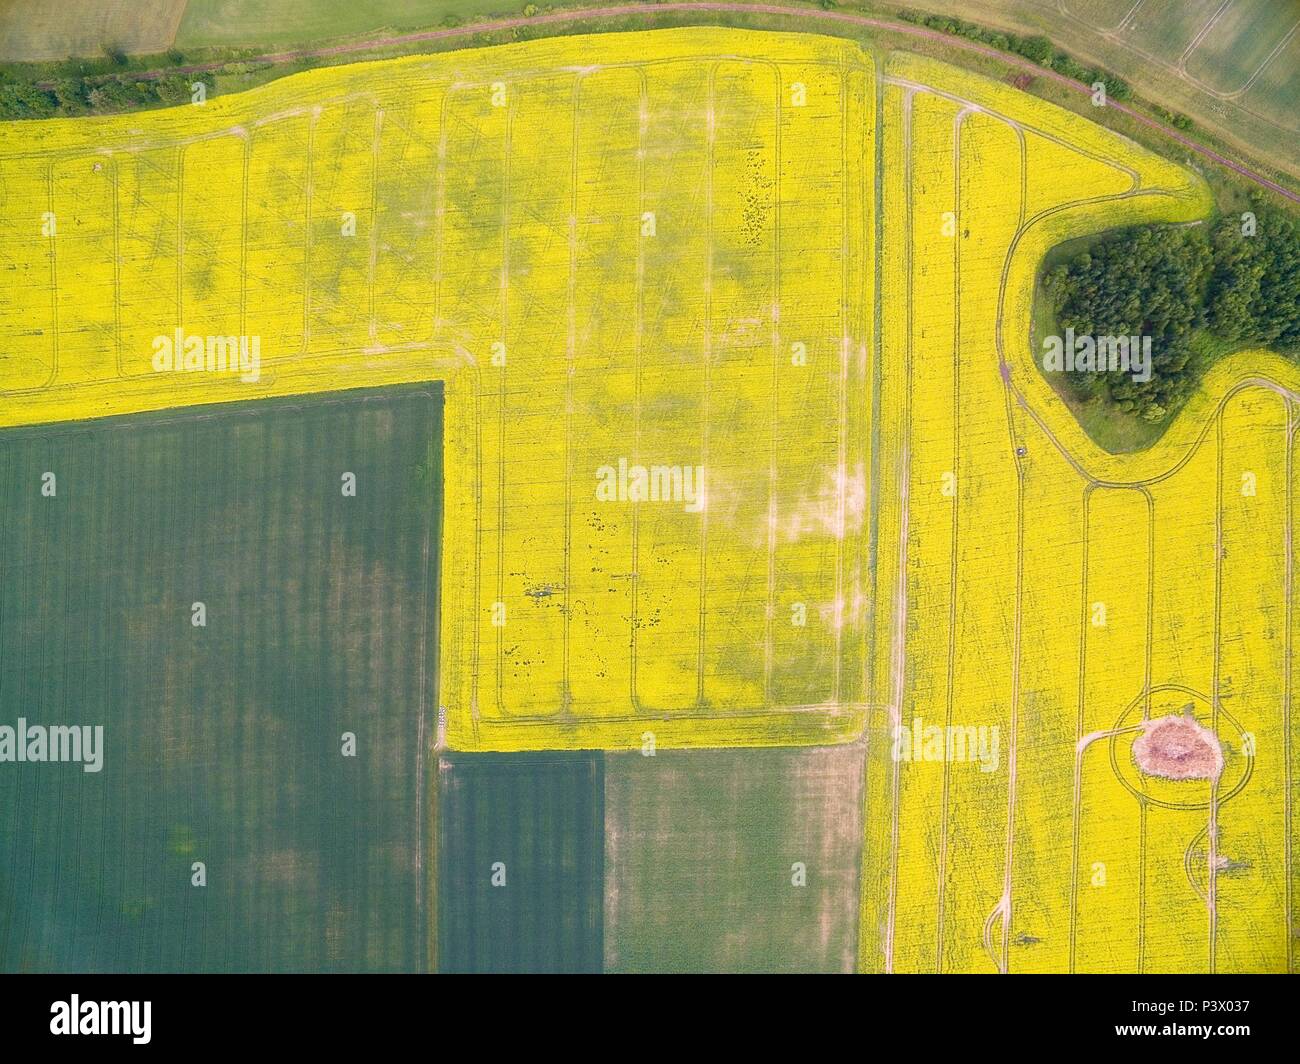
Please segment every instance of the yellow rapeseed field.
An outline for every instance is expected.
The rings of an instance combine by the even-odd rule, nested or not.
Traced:
[[[447,382],[440,673],[444,744],[461,750],[825,744],[869,740],[859,964],[868,971],[1283,970],[1293,966],[1292,523],[1296,371],[1257,351],[1223,361],[1157,445],[1135,456],[1099,452],[1035,366],[1028,342],[1036,266],[1059,241],[1126,223],[1201,219],[1211,203],[1199,178],[1091,122],[1003,85],[907,53],[878,61],[853,44],[809,35],[697,29],[565,39],[309,72],[246,94],[160,113],[0,125],[0,427],[430,379]],[[1219,738],[1224,764],[1217,781],[1164,781],[1138,771],[1131,748],[1148,720],[1188,713]],[[927,729],[960,729],[964,746],[931,759]]]
[[[913,56],[894,54],[886,64],[882,132],[887,170],[883,186],[881,435],[900,429],[879,451],[879,489],[897,497],[880,505],[872,702],[861,935],[863,969],[890,971],[1116,971],[1285,970],[1292,965],[1294,740],[1290,701],[1293,448],[1295,369],[1260,351],[1223,361],[1156,447],[1135,455],[1105,455],[1087,438],[1035,364],[1028,343],[1035,268],[1053,244],[1092,231],[1140,221],[1193,221],[1208,213],[1208,192],[1193,176],[1102,129],[1008,88]],[[1218,781],[1161,779],[1138,770],[1131,747],[1147,721],[1186,713],[1217,736],[1224,762]],[[919,736],[938,728],[940,760],[928,760]],[[949,726],[978,751],[946,745]]]

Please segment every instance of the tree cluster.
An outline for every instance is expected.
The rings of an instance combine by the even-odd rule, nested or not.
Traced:
[[[1248,215],[1221,218],[1209,226],[1140,226],[1116,231],[1045,274],[1043,288],[1061,330],[1071,328],[1079,335],[1152,337],[1152,379],[1142,383],[1121,372],[1071,374],[1068,385],[1081,399],[1102,396],[1127,413],[1158,423],[1190,395],[1215,353],[1259,345],[1300,357],[1300,219],[1258,204]]]

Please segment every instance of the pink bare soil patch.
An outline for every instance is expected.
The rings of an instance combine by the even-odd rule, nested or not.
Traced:
[[[1173,780],[1199,779],[1212,780],[1218,777],[1223,767],[1223,754],[1217,737],[1189,715],[1171,715],[1146,722],[1143,734],[1133,742],[1132,755],[1139,769],[1145,774]]]

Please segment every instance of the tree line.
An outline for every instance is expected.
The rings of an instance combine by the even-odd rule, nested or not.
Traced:
[[[61,60],[56,62],[0,64],[0,120],[38,119],[114,113],[191,102],[194,82],[203,82],[210,94],[216,82],[212,73],[172,73],[149,77],[141,76],[153,67],[179,67],[193,60],[175,48],[156,56],[129,56],[117,46],[107,46],[102,56]],[[222,72],[241,72],[240,67],[252,68],[251,64],[228,63]]]

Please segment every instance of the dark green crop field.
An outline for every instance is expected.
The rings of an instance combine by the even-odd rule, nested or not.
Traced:
[[[603,960],[604,754],[596,753],[453,754],[442,757],[439,775],[438,966],[444,972],[600,972]]]
[[[436,586],[441,518],[442,391],[437,384],[183,410],[0,432],[0,971],[257,971],[422,970],[428,968],[436,686]],[[4,759],[5,728],[14,742],[25,727],[86,726],[81,762]],[[103,728],[98,771],[85,771],[96,727]],[[355,474],[356,496],[342,492],[344,473]],[[53,741],[28,750],[48,757]]]

